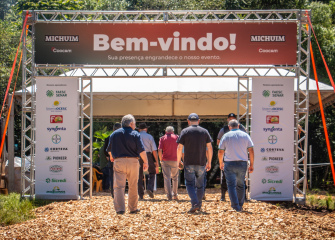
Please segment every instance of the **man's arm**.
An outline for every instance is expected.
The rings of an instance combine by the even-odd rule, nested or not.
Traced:
[[[112,156],[111,152],[108,152],[108,153],[110,157],[110,161],[113,162],[114,162],[114,160]]]
[[[148,162],[147,155],[145,151],[142,151],[140,154],[140,156],[142,159],[144,163],[143,164],[143,171],[147,171],[148,169]]]
[[[250,162],[249,173],[252,173],[254,169],[254,151],[253,147],[252,147],[248,149],[250,158]]]
[[[210,142],[206,144],[207,149],[206,154],[207,160],[206,171],[209,171],[211,168],[211,163],[213,154],[213,150],[211,142]]]
[[[177,165],[180,166],[182,155],[182,151],[184,146],[183,145],[179,143],[178,145],[177,152]]]
[[[158,149],[158,155],[161,163],[163,161],[162,156],[162,151],[163,153],[162,149]]]
[[[157,151],[155,150],[152,152],[155,159],[156,170],[156,174],[160,173],[159,172],[159,167],[158,158]]]
[[[220,139],[217,139],[217,144],[219,147],[220,141]]]
[[[224,170],[224,164],[223,160],[224,154],[225,151],[221,149],[218,151],[218,156],[220,165],[220,169],[223,170]]]

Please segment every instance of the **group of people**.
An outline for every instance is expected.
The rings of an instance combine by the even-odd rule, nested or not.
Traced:
[[[200,121],[199,116],[195,113],[191,113],[187,120],[189,126],[181,131],[180,136],[176,135],[172,126],[168,126],[165,130],[166,134],[159,140],[158,152],[153,137],[147,133],[148,127],[144,122],[139,125],[139,131],[135,131],[136,125],[136,120],[130,113],[122,118],[121,126],[112,133],[106,141],[105,151],[109,156],[109,168],[113,176],[112,195],[114,199],[114,207],[117,214],[124,214],[126,209],[124,196],[126,184],[128,180],[128,209],[131,214],[141,212],[138,208],[138,200],[143,198],[144,194],[143,183],[143,173],[147,172],[148,177],[147,190],[149,197],[153,198],[155,175],[159,173],[159,161],[161,166],[164,178],[164,187],[168,200],[178,200],[178,179],[179,169],[184,168],[184,175],[186,188],[191,201],[190,214],[201,210],[206,181],[206,172],[210,170],[213,153],[212,143],[213,141],[208,131],[199,125]],[[232,208],[237,211],[242,211],[245,195],[245,176],[248,165],[248,152],[250,156],[250,162],[249,173],[253,171],[254,154],[252,140],[243,127],[236,121],[236,115],[232,113],[228,117],[228,126],[220,130],[217,141],[219,148],[219,155],[220,169],[224,172],[221,190],[221,200],[225,201],[225,194],[227,190],[230,198]]]

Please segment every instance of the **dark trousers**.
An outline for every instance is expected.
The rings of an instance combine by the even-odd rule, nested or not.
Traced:
[[[149,173],[148,177],[147,186],[147,190],[151,191],[152,192],[154,191],[155,175],[157,174]]]
[[[112,162],[109,168],[108,166],[109,172],[109,177],[111,189],[111,193],[113,197],[114,194],[113,189],[114,179],[113,177],[114,173],[113,168],[113,164]]]
[[[139,171],[138,187],[138,194],[142,199],[144,194],[143,181],[143,176],[144,178],[143,171],[143,163],[144,163],[142,159],[140,157],[139,162],[139,166],[140,164]]]
[[[227,187],[226,178],[224,173],[225,172],[221,170],[222,175],[220,176],[222,176],[221,179],[222,179],[221,186],[221,193],[224,194],[225,194],[228,189]]]
[[[149,174],[148,179],[147,189],[153,191],[155,175],[156,173],[155,161],[152,153],[151,152],[147,152],[148,166],[148,170]],[[143,197],[144,193],[143,174],[143,161],[140,157],[139,161],[140,165],[139,171],[138,190],[138,195],[141,197]]]
[[[105,167],[101,170],[103,174],[102,185],[103,190],[108,190],[110,186],[110,180],[109,167],[105,166],[107,167]]]

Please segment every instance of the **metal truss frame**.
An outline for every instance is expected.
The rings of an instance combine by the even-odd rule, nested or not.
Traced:
[[[93,173],[92,165],[93,161],[92,145],[93,143],[93,91],[93,82],[91,78],[86,78],[88,79],[81,78],[81,90],[80,95],[81,99],[80,106],[80,164],[79,168],[80,174],[80,194],[81,200],[88,192],[90,197],[92,197],[92,193],[93,183],[92,179]],[[85,89],[89,89],[88,93],[84,92]]]
[[[30,150],[32,169],[34,168],[35,123],[34,119],[35,111],[35,76],[81,76],[85,78],[98,77],[133,77],[231,77],[278,76],[282,77],[294,75],[297,79],[297,92],[295,98],[295,122],[296,126],[295,141],[294,178],[294,201],[298,203],[304,203],[306,198],[307,171],[308,135],[309,89],[308,89],[310,65],[309,50],[311,32],[306,16],[311,14],[311,10],[214,10],[180,11],[51,11],[31,10],[27,25],[30,25],[28,37],[31,46],[25,45],[23,49],[23,79],[22,87],[23,91],[22,104],[23,108],[22,125],[22,167]],[[168,65],[164,66],[158,65],[137,66],[103,65],[51,65],[35,64],[34,52],[35,36],[34,25],[39,22],[56,23],[84,23],[119,24],[146,23],[150,24],[159,23],[220,23],[224,22],[257,23],[294,22],[298,24],[298,38],[297,65],[278,65],[274,66],[244,65]],[[30,196],[34,196],[34,173],[30,170],[30,179],[25,176],[25,168],[22,168],[22,179],[29,181],[29,188],[24,187],[26,183],[22,180],[22,197],[29,192]],[[30,97],[28,98],[28,86],[33,86]],[[250,114],[245,114],[246,119]],[[86,159],[92,159],[90,155]],[[81,152],[86,148],[82,147]]]

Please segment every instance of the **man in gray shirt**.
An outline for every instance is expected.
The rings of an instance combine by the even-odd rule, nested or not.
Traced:
[[[218,155],[220,164],[220,169],[223,170],[227,181],[228,191],[231,203],[232,208],[238,211],[242,211],[242,207],[245,199],[245,175],[247,170],[248,162],[248,151],[250,155],[250,162],[249,173],[253,173],[254,157],[253,142],[248,134],[239,130],[239,125],[237,120],[231,120],[228,124],[230,131],[224,135],[220,142]],[[225,162],[223,162],[223,157],[225,154]]]
[[[148,170],[149,174],[148,176],[147,191],[146,191],[150,198],[153,198],[154,196],[153,192],[155,179],[155,175],[159,173],[159,167],[157,149],[153,136],[147,133],[148,128],[146,124],[147,123],[141,123],[140,125],[139,123],[139,128],[140,136],[144,146],[147,155],[149,167]],[[138,190],[139,198],[143,199],[144,192],[143,183],[143,169],[144,168],[140,167],[138,186]],[[140,159],[140,164],[142,165],[143,164],[142,159]]]

